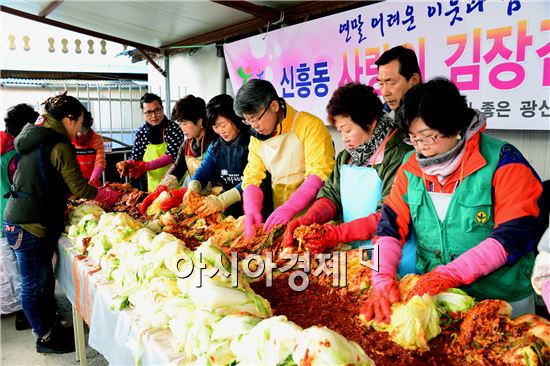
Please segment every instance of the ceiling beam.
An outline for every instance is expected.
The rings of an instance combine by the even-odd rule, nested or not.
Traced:
[[[282,12],[267,6],[261,6],[251,3],[247,1],[227,1],[211,0],[212,2],[232,8],[249,14],[262,19],[269,21],[274,22],[280,19]]]
[[[175,53],[179,52],[178,48],[188,48],[189,46],[204,45],[239,37],[242,38],[255,33],[257,34],[258,30],[269,25],[265,19],[255,18],[253,19],[188,38],[166,45],[162,45],[161,49],[169,53]],[[316,17],[328,15],[338,12],[377,3],[383,0],[371,0],[367,1],[309,1],[284,9],[284,24],[291,25],[308,19],[309,20]]]
[[[41,17],[45,18],[54,10],[60,5],[63,3],[63,0],[57,0],[51,2],[40,12],[38,16]]]
[[[261,27],[267,25],[266,20],[257,18],[230,26],[189,38],[161,47],[161,49],[169,50],[171,48],[179,48],[177,47],[185,48],[186,46],[203,45],[212,43],[218,40],[222,40],[228,38],[237,36],[244,33],[248,33]]]
[[[159,48],[124,39],[106,34],[75,26],[35,15],[17,10],[6,6],[0,5],[0,11],[3,12],[35,21],[68,30],[80,33],[121,44],[131,46],[140,49],[159,54],[161,54],[161,50]]]

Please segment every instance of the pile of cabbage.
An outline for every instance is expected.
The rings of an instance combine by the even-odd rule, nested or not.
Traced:
[[[415,295],[407,301],[392,304],[392,312],[391,319],[389,324],[376,322],[376,320],[364,321],[366,325],[370,326],[377,330],[388,332],[390,336],[391,340],[405,348],[411,350],[425,351],[429,350],[428,342],[441,333],[440,321],[442,316],[449,312],[465,312],[475,304],[475,300],[460,289],[452,288],[446,291],[436,295],[432,296],[426,294],[422,296]],[[399,284],[401,296],[407,299],[409,293],[414,286],[419,277],[418,275],[409,274],[402,279]],[[363,316],[360,317],[364,320]]]
[[[79,206],[73,210],[66,232],[68,237],[75,242],[74,250],[84,253],[83,245],[77,243],[87,237],[91,238],[86,251],[88,257],[100,264],[102,273],[110,280],[116,294],[112,307],[120,310],[130,305],[139,316],[139,325],[142,330],[157,328],[170,330],[172,347],[184,353],[189,363],[212,365],[242,364],[267,365],[369,365],[374,364],[357,343],[349,341],[341,335],[325,327],[313,327],[303,329],[283,316],[273,316],[269,302],[254,292],[236,265],[225,254],[212,238],[204,242],[193,252],[184,243],[169,233],[153,231],[156,227],[140,223],[124,213],[104,213],[98,206]]]

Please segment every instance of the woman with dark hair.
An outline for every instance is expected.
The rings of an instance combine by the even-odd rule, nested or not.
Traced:
[[[5,126],[5,131],[0,131],[0,218],[2,223],[7,199],[3,196],[10,191],[19,158],[14,146],[14,140],[19,134],[26,123],[34,123],[39,115],[30,104],[18,104],[8,109],[4,118]],[[15,325],[17,330],[21,330],[31,328],[22,309],[20,297],[20,277],[15,255],[12,249],[8,246],[7,241],[2,230],[0,233],[0,263],[2,279],[0,282],[0,292],[2,293],[0,307],[2,315],[15,312],[16,314],[16,321]]]
[[[201,98],[193,95],[188,95],[177,101],[172,111],[171,120],[178,123],[185,137],[185,141],[180,145],[175,163],[169,168],[167,173],[163,178],[158,188],[147,200],[147,204],[142,206],[141,210],[144,212],[146,205],[152,203],[154,198],[158,197],[161,192],[168,190],[186,177],[189,178],[182,184],[186,185],[186,183],[195,173],[201,164],[205,154],[211,143],[216,136],[211,125],[207,124],[206,109],[205,101]],[[166,211],[171,208],[179,206],[182,203],[186,187],[178,190],[170,190],[171,197],[163,202],[162,209]]]
[[[247,163],[248,149],[250,138],[247,127],[235,113],[233,109],[233,98],[225,93],[211,99],[206,107],[206,125],[211,128],[219,136],[209,147],[200,166],[197,170],[188,186],[187,192],[195,191],[199,192],[210,182],[214,184],[220,182],[223,187],[223,192],[218,195],[211,195],[205,198],[199,211],[202,215],[206,215],[225,210],[225,214],[240,217],[243,213],[241,201],[242,191],[242,180],[243,172]]]
[[[147,191],[151,192],[155,190],[177,156],[178,151],[184,140],[184,136],[177,124],[170,120],[165,116],[161,98],[157,95],[152,93],[145,93],[140,100],[140,106],[142,110],[145,122],[136,133],[134,144],[131,154],[131,159],[127,161],[119,162],[116,167],[121,175],[128,175],[132,178],[136,179],[147,172]]]
[[[244,171],[243,186],[243,204],[245,215],[245,235],[250,238],[255,234],[255,226],[263,224],[262,207],[265,198],[260,186],[269,172],[271,179],[273,203],[275,209],[265,221],[264,230],[269,231],[279,224],[287,224],[296,214],[305,209],[315,197],[334,167],[334,144],[327,128],[319,118],[309,113],[297,111],[279,97],[273,85],[268,80],[252,79],[242,86],[237,93],[235,100],[235,112],[244,117],[243,122],[251,127],[249,131],[252,135],[249,147],[248,163]]]
[[[169,169],[168,174],[174,175],[179,182],[187,173],[189,177],[193,176],[199,167],[210,144],[214,140],[215,134],[211,126],[207,124],[206,109],[205,101],[201,98],[190,95],[187,96],[177,101],[172,111],[171,119],[178,123],[185,137],[185,141],[179,148],[177,159],[173,166]]]
[[[412,291],[413,295],[436,294],[451,288],[459,287],[478,300],[499,299],[510,302],[513,309],[512,316],[534,312],[534,299],[530,281],[534,260],[534,250],[540,235],[538,228],[539,209],[537,203],[542,191],[540,179],[527,161],[514,146],[484,134],[486,120],[483,114],[468,107],[465,99],[451,81],[439,78],[414,87],[405,94],[396,117],[415,149],[398,170],[394,184],[384,205],[374,241],[375,248],[373,261],[379,263],[379,271],[372,271],[370,294],[361,311],[369,320],[373,318],[380,322],[390,322],[391,304],[399,300],[400,295],[395,276],[405,239],[410,232],[414,232],[417,244],[416,272],[422,274]]]
[[[102,185],[101,181],[101,177],[106,167],[106,158],[104,148],[104,142],[102,136],[96,133],[92,128],[93,122],[93,118],[90,112],[86,111],[83,125],[81,131],[78,132],[72,143],[76,150],[76,157],[83,175],[91,185],[98,187]]]
[[[37,337],[36,348],[39,353],[64,353],[74,351],[74,342],[71,331],[63,330],[55,321],[56,306],[54,296],[55,283],[52,265],[53,254],[60,235],[64,227],[67,198],[71,193],[80,198],[92,199],[101,202],[114,203],[122,194],[103,187],[97,188],[88,184],[81,172],[70,140],[81,130],[86,109],[76,98],[62,94],[47,99],[43,104],[47,113],[38,118],[38,125],[27,124],[15,140],[15,148],[20,158],[4,214],[3,230],[10,247],[14,250],[21,275],[21,298],[23,309]]]
[[[388,196],[396,173],[404,157],[412,148],[403,142],[402,135],[396,127],[392,119],[387,117],[383,110],[383,105],[371,86],[353,83],[341,86],[333,94],[327,106],[328,120],[338,131],[344,144],[344,149],[339,154],[336,160],[335,168],[317,195],[317,199],[305,215],[290,222],[285,233],[285,246],[291,246],[293,242],[292,234],[295,228],[301,225],[324,224],[321,232],[304,237],[305,246],[315,253],[334,247],[338,243],[352,242],[352,247],[363,247],[372,248],[370,240],[376,229],[380,215],[380,209],[384,200]],[[405,269],[405,273],[414,272],[414,259],[411,264]],[[341,225],[325,224],[332,220],[343,220]],[[412,256],[414,256],[414,243],[411,243]]]

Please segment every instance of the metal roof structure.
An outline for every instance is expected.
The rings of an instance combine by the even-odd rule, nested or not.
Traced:
[[[149,60],[149,54],[169,54],[181,52],[187,49],[199,47],[209,44],[226,42],[280,27],[374,3],[380,1],[223,1],[213,0],[183,1],[133,1],[123,0],[93,1],[71,0],[2,0],[0,11],[62,28],[134,47],[139,50]]]
[[[38,86],[42,87],[51,86],[63,86],[67,85],[76,86],[76,85],[83,86],[89,85],[91,81],[95,85],[104,86],[137,86],[141,85],[144,89],[148,86],[147,81],[137,80],[101,80],[79,79],[40,79],[18,78],[6,78],[2,77],[0,80],[0,86]]]

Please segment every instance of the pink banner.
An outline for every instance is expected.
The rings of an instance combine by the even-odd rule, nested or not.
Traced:
[[[271,81],[281,96],[298,109],[308,111],[326,120],[326,105],[333,91],[340,85],[350,82],[361,82],[377,87],[377,68],[374,63],[383,51],[402,43],[416,51],[424,81],[436,76],[444,76],[453,80],[467,97],[472,107],[483,111],[489,118],[489,128],[507,129],[550,130],[550,18],[550,2],[544,0],[536,1],[505,0],[501,1],[452,1],[416,2],[386,1],[259,35],[224,45],[229,73],[235,92],[250,78],[259,78]]]

